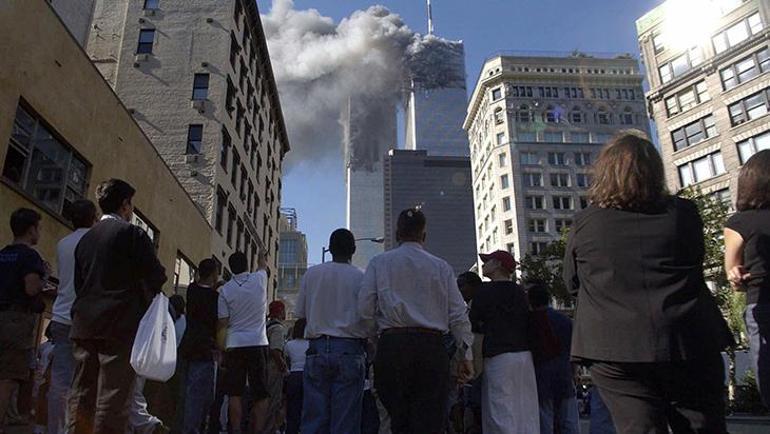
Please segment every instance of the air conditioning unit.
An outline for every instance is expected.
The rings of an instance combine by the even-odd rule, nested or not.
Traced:
[[[196,154],[192,154],[190,155],[185,155],[185,162],[188,163],[197,163],[199,162],[199,158],[200,156]],[[195,175],[190,175],[193,176]]]
[[[135,62],[145,62],[149,60],[150,56],[150,54],[148,53],[137,53],[135,56]]]
[[[191,103],[191,107],[195,109],[199,112],[201,113],[205,112],[206,104],[206,100],[192,100]]]

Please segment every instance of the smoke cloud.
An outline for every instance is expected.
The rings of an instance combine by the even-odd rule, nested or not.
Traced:
[[[285,169],[290,170],[301,162],[313,164],[319,160],[338,157],[343,135],[340,116],[351,101],[378,101],[379,106],[390,105],[395,108],[411,78],[418,73],[422,87],[435,87],[464,81],[466,77],[455,77],[441,68],[442,52],[457,50],[456,43],[432,36],[423,36],[410,30],[400,17],[383,6],[375,6],[355,12],[338,23],[314,9],[295,10],[293,0],[273,0],[271,12],[261,16],[293,151],[288,154]],[[376,115],[369,115],[366,122],[371,123],[371,130],[365,125],[358,125],[362,134],[382,129],[381,125],[393,122]],[[383,113],[386,118],[391,114]]]

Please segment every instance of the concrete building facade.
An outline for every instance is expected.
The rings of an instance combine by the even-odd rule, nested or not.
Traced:
[[[86,47],[91,59],[111,85],[213,227],[211,238],[213,254],[226,266],[228,256],[235,251],[243,251],[254,265],[258,251],[267,250],[272,291],[276,291],[279,207],[281,194],[281,165],[289,145],[269,56],[256,2],[243,0],[208,1],[194,0],[135,1],[131,0],[95,0],[91,29]]]
[[[473,198],[472,194],[470,161],[467,157],[433,156],[426,151],[391,150],[385,159],[384,170],[385,238],[385,250],[397,247],[396,230],[397,219],[401,211],[408,208],[419,206],[425,214],[428,221],[428,234],[425,246],[427,251],[447,261],[457,274],[467,271],[476,261],[476,244],[474,234]]]
[[[768,24],[770,17],[770,2],[763,0],[708,0],[704,6],[713,16],[710,22],[698,23],[697,29],[690,24],[692,17],[681,14],[672,2],[666,2],[639,19],[636,24],[650,90],[647,94],[649,111],[656,124],[661,152],[665,164],[668,187],[673,192],[692,186],[707,194],[716,194],[725,199],[735,201],[737,174],[741,166],[757,151],[770,148],[770,56]],[[680,32],[703,34],[686,42],[675,33]]]
[[[537,254],[550,242],[558,238],[564,228],[571,226],[574,213],[588,204],[586,191],[590,183],[589,169],[601,147],[620,129],[636,129],[649,133],[642,83],[643,77],[636,60],[629,55],[604,56],[573,53],[558,57],[552,54],[498,55],[489,59],[484,65],[469,104],[464,126],[469,136],[472,167],[476,241],[479,252],[507,250],[519,259],[528,253]]]
[[[144,228],[155,243],[158,255],[167,272],[168,281],[164,288],[167,293],[184,293],[198,260],[211,256],[211,226],[126,108],[91,62],[77,41],[45,0],[17,0],[3,3],[0,7],[0,25],[6,32],[0,52],[3,63],[0,74],[0,160],[3,169],[0,178],[0,244],[7,245],[12,237],[8,224],[12,212],[19,207],[35,208],[43,217],[41,223],[42,237],[37,249],[52,266],[52,285],[57,283],[56,243],[74,230],[66,217],[68,203],[81,198],[95,199],[95,187],[108,178],[122,178],[138,190],[133,202],[136,208],[134,223]]]
[[[298,218],[295,208],[283,208],[279,222],[279,239],[280,243],[278,265],[278,296],[286,305],[288,316],[293,312],[302,278],[308,267],[308,249],[306,235],[298,230]]]

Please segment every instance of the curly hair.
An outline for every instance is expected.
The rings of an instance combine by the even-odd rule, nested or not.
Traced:
[[[741,169],[738,180],[738,190],[736,208],[739,211],[770,208],[770,150],[763,150],[751,157]]]

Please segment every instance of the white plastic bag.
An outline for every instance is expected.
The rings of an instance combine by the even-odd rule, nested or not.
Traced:
[[[168,311],[168,298],[160,292],[155,298],[140,322],[131,353],[130,362],[137,375],[152,380],[165,382],[173,376],[176,366],[176,340],[174,322]]]

